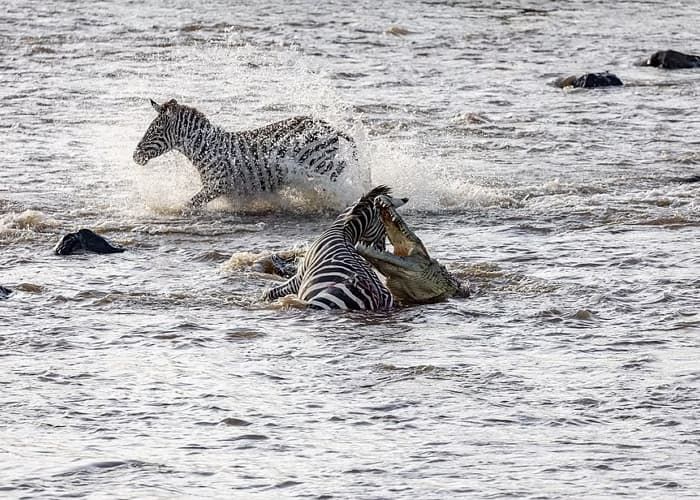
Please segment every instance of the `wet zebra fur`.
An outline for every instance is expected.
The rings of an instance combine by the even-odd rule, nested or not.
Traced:
[[[360,256],[355,247],[359,241],[379,249],[384,249],[386,233],[374,200],[381,195],[382,202],[388,202],[397,207],[407,202],[407,198],[398,199],[389,196],[390,189],[385,186],[378,186],[365,195],[360,200],[340,214],[333,224],[320,235],[310,246],[296,274],[284,284],[266,291],[263,296],[263,300],[272,300],[294,293],[310,307],[320,309],[383,310],[393,308],[393,299],[391,294],[368,263]]]
[[[306,175],[313,174],[323,175],[335,180],[345,168],[347,162],[338,155],[341,138],[349,142],[352,159],[357,159],[354,140],[346,134],[335,129],[324,121],[305,116],[297,116],[256,129],[237,132],[228,132],[214,125],[200,112],[194,108],[178,104],[173,98],[161,106],[151,99],[151,105],[159,113],[149,126],[134,152],[133,159],[137,164],[144,165],[150,160],[174,149],[185,155],[199,172],[202,188],[189,202],[190,207],[199,207],[224,194],[253,194],[265,191],[274,191],[287,180],[291,169],[299,168],[299,173]]]

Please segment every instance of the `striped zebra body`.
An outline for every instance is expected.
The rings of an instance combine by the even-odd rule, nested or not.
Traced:
[[[386,186],[378,186],[341,214],[330,227],[326,230],[311,244],[296,274],[285,283],[266,292],[262,297],[267,300],[273,300],[294,293],[311,307],[321,309],[383,310],[393,307],[394,302],[391,294],[368,263],[354,248],[359,241],[379,249],[384,249],[386,233],[375,204],[375,198],[380,196],[396,207],[403,205],[408,199],[397,199],[388,196],[389,190]]]
[[[173,99],[162,105],[150,101],[158,115],[152,122],[137,146],[133,156],[135,162],[143,166],[150,160],[171,150],[177,150],[188,158],[200,174],[202,188],[188,203],[194,207],[199,207],[224,194],[252,194],[275,190],[286,182],[296,168],[301,176],[320,175],[335,180],[345,168],[346,162],[339,154],[341,137],[350,144],[352,157],[356,158],[355,144],[351,137],[331,127],[328,123],[305,116],[297,116],[256,129],[238,132],[228,132],[214,125],[199,110],[179,104]]]

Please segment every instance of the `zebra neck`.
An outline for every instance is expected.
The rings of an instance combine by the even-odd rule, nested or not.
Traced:
[[[188,158],[196,168],[205,167],[212,158],[212,156],[219,156],[216,152],[220,147],[225,144],[229,133],[219,127],[213,125],[207,120],[200,120],[189,124],[189,127],[180,127],[176,139],[176,144],[175,148]]]
[[[360,238],[364,230],[358,219],[354,219],[349,222],[344,223],[342,227],[343,234],[345,241],[352,246],[356,245],[360,240]]]

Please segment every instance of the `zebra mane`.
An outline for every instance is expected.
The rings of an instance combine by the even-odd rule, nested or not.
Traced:
[[[358,202],[353,205],[350,210],[347,211],[344,219],[348,221],[360,214],[368,207],[372,207],[374,203],[375,198],[381,195],[387,195],[392,191],[387,185],[379,185],[374,188],[362,196]]]
[[[193,107],[181,104],[178,103],[175,99],[171,99],[162,105],[163,112],[172,112],[183,111],[189,114],[194,115],[197,119],[202,120],[209,122],[209,120],[204,113]]]

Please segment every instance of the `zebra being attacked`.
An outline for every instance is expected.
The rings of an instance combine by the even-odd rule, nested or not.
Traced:
[[[172,99],[161,106],[151,99],[151,104],[158,113],[134,151],[133,158],[138,165],[145,165],[148,161],[172,150],[178,151],[187,157],[198,171],[201,179],[202,189],[188,201],[190,207],[197,208],[224,194],[252,194],[275,190],[289,180],[290,168],[298,168],[300,173],[312,176],[319,175],[335,181],[348,164],[341,153],[340,140],[348,141],[351,159],[357,160],[356,144],[350,136],[334,128],[325,121],[305,116],[297,116],[256,129],[236,132],[228,132],[213,124],[197,109],[179,104]]]
[[[394,304],[392,295],[368,263],[360,255],[355,247],[359,242],[378,250],[384,250],[386,234],[375,199],[382,196],[383,203],[388,203],[395,207],[401,206],[407,202],[407,198],[394,198],[389,195],[389,187],[378,185],[339,215],[333,224],[320,235],[310,246],[295,275],[284,284],[266,291],[263,296],[263,300],[273,300],[294,293],[311,308],[322,309],[383,310],[391,309]]]

